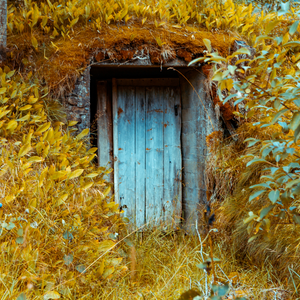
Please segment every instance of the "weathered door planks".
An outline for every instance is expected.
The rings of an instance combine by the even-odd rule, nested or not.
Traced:
[[[162,202],[163,208],[164,220],[170,222],[170,218],[177,218],[181,216],[182,189],[181,178],[182,161],[177,158],[181,157],[181,108],[180,101],[178,101],[178,95],[180,95],[180,91],[178,87],[170,88],[168,87],[164,89],[164,99],[169,101],[164,101],[164,118],[163,127],[164,149],[164,197]],[[178,218],[176,223],[179,221]]]
[[[126,205],[124,213],[138,228],[148,222],[152,226],[166,220],[169,224],[173,221],[180,222],[182,199],[181,171],[182,165],[180,136],[181,132],[181,114],[180,93],[177,80],[169,79],[161,79],[119,80],[113,79],[113,91],[112,96],[113,108],[114,178],[116,202],[123,206]],[[175,105],[177,105],[176,114],[175,113]]]
[[[163,192],[164,190],[164,167],[163,158],[164,160],[163,152],[164,148],[163,141],[163,118],[164,114],[163,109],[163,87],[146,87],[146,105],[147,109],[146,116],[146,223],[158,223],[159,220],[163,221],[162,218],[162,204],[164,196]]]
[[[114,167],[112,163],[113,159],[112,155],[113,153],[113,139],[112,132],[113,128],[112,123],[112,113],[111,102],[108,96],[108,92],[107,81],[99,81],[97,84],[97,97],[98,95],[97,104],[97,123],[98,137],[97,141],[98,151],[98,166],[107,166],[111,168]],[[112,182],[112,172],[108,176],[108,180]]]
[[[146,152],[137,150],[136,153],[136,179],[135,177],[136,185],[136,226],[140,227],[145,224],[146,208]],[[136,87],[136,124],[140,124],[136,128],[136,149],[146,149],[146,111],[145,100],[146,102],[145,93],[145,87]]]

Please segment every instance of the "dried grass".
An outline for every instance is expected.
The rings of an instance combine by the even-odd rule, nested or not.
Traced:
[[[99,299],[156,299],[173,300],[178,299],[182,293],[190,289],[196,290],[204,292],[205,288],[205,272],[195,266],[202,262],[202,254],[205,258],[209,250],[205,244],[201,255],[201,245],[197,237],[187,235],[182,231],[177,231],[174,235],[171,231],[162,233],[161,229],[158,228],[151,231],[136,234],[132,238],[136,254],[136,259],[135,278],[133,279],[130,273],[123,277],[117,282],[113,280],[108,283],[99,294]],[[291,299],[291,293],[284,288],[284,282],[279,281],[273,268],[267,263],[259,267],[249,264],[245,261],[242,263],[236,259],[236,254],[231,250],[227,250],[226,241],[220,241],[215,243],[215,257],[221,258],[221,263],[216,267],[217,283],[222,284],[231,284],[232,286],[229,299],[234,299],[234,295],[251,299],[275,299],[274,295],[276,294],[278,299]],[[131,252],[133,250],[128,250],[127,260],[128,268],[132,267]]]
[[[248,215],[248,211],[253,211],[258,207],[264,207],[269,205],[269,201],[266,196],[249,203],[249,197],[254,191],[248,187],[257,183],[265,168],[264,164],[254,164],[246,169],[247,158],[241,158],[246,154],[257,154],[260,149],[259,145],[248,148],[241,142],[250,136],[258,139],[265,140],[279,129],[275,126],[263,131],[249,123],[245,122],[237,131],[239,137],[239,141],[234,141],[230,138],[226,140],[216,133],[208,138],[208,145],[213,153],[208,161],[207,174],[207,178],[208,186],[212,193],[211,201],[218,217],[216,226],[221,234],[216,238],[224,240],[228,246],[224,248],[225,252],[232,251],[238,261],[244,261],[249,266],[261,266],[272,265],[273,269],[273,273],[277,281],[283,283],[295,292],[299,290],[300,278],[300,265],[299,260],[300,254],[299,247],[300,243],[299,233],[295,225],[277,224],[275,230],[275,234],[266,237],[260,236],[253,241],[248,243],[247,225],[243,221]],[[295,203],[298,207],[299,203]]]

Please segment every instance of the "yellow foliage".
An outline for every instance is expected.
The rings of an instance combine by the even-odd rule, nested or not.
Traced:
[[[88,129],[74,137],[62,122],[49,123],[42,97],[47,91],[39,86],[38,82],[24,80],[20,75],[11,76],[10,71],[7,67],[0,70],[3,92],[0,96],[0,201],[3,205],[0,211],[1,218],[0,243],[2,254],[1,273],[11,275],[1,278],[2,283],[7,286],[15,286],[9,294],[15,299],[23,290],[29,298],[42,296],[46,299],[55,299],[70,294],[70,289],[79,296],[89,288],[88,280],[78,280],[75,287],[73,279],[78,277],[89,278],[98,273],[103,274],[93,278],[101,285],[105,279],[124,269],[117,263],[112,259],[120,259],[116,253],[104,255],[104,251],[111,252],[116,243],[108,237],[111,232],[118,232],[121,226],[118,205],[106,205],[110,200],[106,192],[109,185],[102,177],[108,172],[105,168],[96,167],[92,162],[95,156],[93,148],[89,150],[84,138],[88,133]],[[103,256],[101,264],[96,262],[99,256]],[[27,288],[28,284],[34,285],[31,289]]]

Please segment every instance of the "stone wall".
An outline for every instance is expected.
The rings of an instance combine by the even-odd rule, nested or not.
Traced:
[[[2,62],[5,58],[5,53],[7,34],[7,0],[0,0],[0,62]]]
[[[90,67],[88,67],[83,74],[83,75],[79,77],[75,85],[73,92],[66,97],[64,105],[66,109],[67,115],[68,120],[78,121],[77,128],[81,131],[86,128],[90,128]]]

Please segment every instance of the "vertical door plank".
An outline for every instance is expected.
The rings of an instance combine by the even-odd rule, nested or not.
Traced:
[[[135,113],[136,109],[135,104],[135,87],[130,87],[118,86],[118,118],[119,122],[118,131],[118,139],[119,171],[119,189],[120,205],[128,207],[124,209],[124,217],[129,218],[132,223],[136,222],[135,218],[136,204],[136,179],[135,175],[136,171],[135,145],[136,141],[135,134],[135,124],[136,126]]]
[[[146,109],[147,107],[146,116],[146,221],[152,225],[158,224],[161,219],[162,215],[163,183],[163,107],[163,94],[162,96],[163,88],[161,87],[154,87],[150,88],[146,87]]]
[[[119,204],[120,204],[119,193],[119,179],[118,181],[119,175],[119,171],[118,144],[118,104],[117,91],[117,87],[116,78],[112,78],[112,99],[113,119],[113,151],[114,171],[114,186],[115,202]]]
[[[146,220],[145,218],[146,196],[146,155],[145,151],[146,147],[146,129],[145,127],[146,123],[145,100],[145,87],[136,87],[136,226],[139,227],[145,224]]]
[[[181,212],[182,185],[181,184],[181,168],[182,164],[180,136],[181,132],[181,110],[179,89],[175,87],[166,87],[164,90],[164,126],[163,130],[164,142],[164,195],[162,204],[163,208],[164,220],[169,224],[177,224],[180,222]]]
[[[113,145],[112,138],[113,140],[112,131],[112,116],[111,105],[110,100],[107,93],[107,81],[99,81],[97,84],[97,121],[98,137],[97,141],[98,151],[98,162],[99,166],[107,166],[112,169],[113,165],[113,160],[112,155]],[[110,173],[106,178],[111,182],[113,180],[112,175],[114,173]]]

